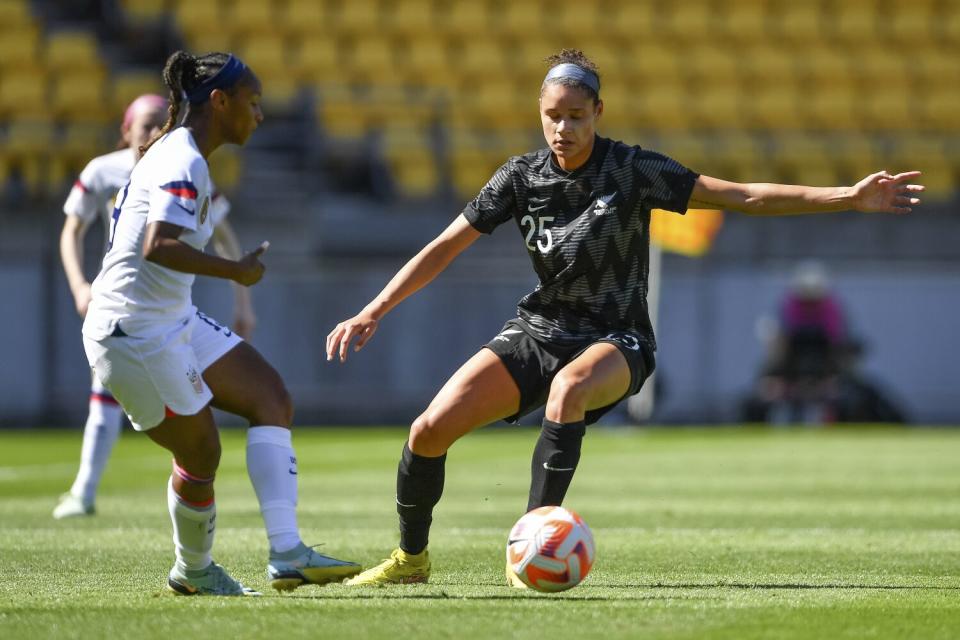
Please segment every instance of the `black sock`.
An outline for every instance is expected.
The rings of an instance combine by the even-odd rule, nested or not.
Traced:
[[[531,468],[531,483],[527,511],[546,505],[561,505],[580,459],[581,443],[585,433],[585,422],[581,421],[563,424],[544,419],[540,436],[533,453]]]
[[[428,542],[429,529],[432,521],[432,510],[442,496],[446,454],[438,457],[427,457],[414,454],[405,443],[398,469],[396,501],[400,524],[400,548],[407,553],[416,554],[424,550]]]

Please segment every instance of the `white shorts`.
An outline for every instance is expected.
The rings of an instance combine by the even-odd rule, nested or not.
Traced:
[[[235,333],[198,311],[161,336],[150,338],[127,336],[109,336],[98,341],[84,336],[85,351],[96,376],[119,402],[134,428],[140,432],[158,426],[170,413],[178,415],[195,415],[211,402],[213,395],[200,374],[243,340]]]

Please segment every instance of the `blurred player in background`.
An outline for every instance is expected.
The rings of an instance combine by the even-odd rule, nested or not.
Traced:
[[[167,578],[168,588],[181,595],[254,595],[210,557],[216,528],[214,481],[221,454],[219,433],[210,407],[216,407],[248,419],[247,465],[269,538],[268,578],[277,590],[292,589],[302,584],[338,581],[359,572],[360,566],[318,554],[301,541],[297,520],[297,463],[291,436],[293,405],[282,378],[258,352],[235,333],[197,310],[190,297],[195,275],[208,275],[250,286],[261,280],[265,266],[259,261],[268,243],[236,261],[206,254],[203,249],[213,234],[208,157],[222,144],[244,144],[262,120],[260,82],[249,68],[232,55],[213,53],[196,57],[179,50],[168,58],[162,77],[170,92],[169,116],[159,135],[151,139],[117,199],[104,266],[92,285],[90,304],[83,327],[84,345],[92,370],[122,406],[134,428],[173,453],[173,470],[167,488],[167,502],[173,525],[176,561]],[[186,111],[179,127],[182,106]]]
[[[413,424],[398,467],[396,500],[400,524],[400,545],[386,561],[347,582],[356,585],[377,585],[428,581],[431,568],[427,547],[433,509],[442,495],[446,452],[457,439],[475,429],[503,418],[512,422],[546,403],[546,414],[532,460],[532,475],[527,509],[561,504],[578,464],[585,427],[637,390],[653,369],[655,342],[646,307],[650,212],[654,207],[684,213],[689,206],[736,210],[755,215],[851,210],[907,213],[924,187],[906,184],[919,173],[871,174],[852,187],[820,188],[771,184],[740,184],[699,175],[664,155],[597,136],[596,125],[603,112],[597,67],[579,51],[565,50],[549,59],[550,68],[540,88],[540,119],[548,148],[509,159],[451,225],[403,267],[391,281],[359,314],[338,324],[327,338],[327,358],[345,360],[354,338],[358,350],[370,340],[384,314],[432,280],[479,237],[512,220],[519,229],[539,279],[538,287],[518,303],[518,316],[452,376]],[[523,586],[508,570],[508,582]]]
[[[147,143],[163,126],[168,106],[166,99],[158,95],[145,94],[138,97],[127,107],[122,121],[120,150],[94,158],[89,162],[74,185],[64,206],[65,218],[60,240],[60,250],[63,266],[78,314],[84,318],[90,301],[90,287],[83,270],[84,243],[87,230],[99,217],[103,223],[105,237],[110,227],[111,203],[116,194],[127,182],[139,155],[139,148]],[[79,469],[71,489],[61,497],[53,513],[55,519],[94,515],[98,486],[122,426],[122,409],[97,378],[93,376]],[[226,218],[230,207],[228,200],[214,189],[209,212],[214,226],[213,243],[219,255],[236,261],[242,255],[235,234]],[[235,284],[234,289],[235,303],[234,330],[248,340],[256,324],[249,289]]]

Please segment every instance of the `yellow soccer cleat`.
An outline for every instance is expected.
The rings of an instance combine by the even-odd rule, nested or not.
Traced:
[[[392,552],[390,558],[378,565],[344,582],[344,584],[351,586],[380,586],[398,584],[428,583],[431,566],[429,559],[429,554],[426,549],[418,554],[409,554],[398,548]]]
[[[510,564],[507,562],[505,569],[505,573],[507,584],[510,587],[520,589],[529,589],[528,585],[521,580],[513,570]]]

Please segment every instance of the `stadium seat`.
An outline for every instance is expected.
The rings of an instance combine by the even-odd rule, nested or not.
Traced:
[[[805,96],[789,76],[778,82],[771,80],[751,88],[744,101],[744,119],[752,128],[773,130],[784,129],[792,130],[803,126],[805,121],[800,108]]]
[[[960,89],[956,86],[941,85],[936,87],[930,87],[927,92],[918,103],[918,124],[927,130],[956,132],[960,130]]]
[[[785,80],[794,78],[798,71],[797,56],[786,48],[775,43],[763,43],[752,46],[746,45],[739,49],[740,67],[743,78],[748,80],[753,88],[762,91],[765,84],[781,82]]]
[[[916,120],[913,107],[912,88],[908,83],[904,81],[905,76],[894,76],[887,82],[876,82],[863,94],[858,102],[858,111],[865,121],[868,128],[876,130],[908,130],[916,127]]]
[[[818,91],[824,89],[839,86],[850,86],[853,79],[851,60],[851,56],[841,49],[824,45],[809,48],[798,54],[799,70],[811,85],[813,89]]]
[[[702,43],[685,46],[682,53],[683,65],[683,70],[690,78],[695,88],[699,89],[701,84],[711,84],[724,83],[735,84],[740,74],[742,64],[734,53],[727,47],[710,44]]]
[[[223,0],[222,8],[223,26],[234,35],[243,37],[253,35],[277,35],[281,28],[280,13],[274,3],[269,0]]]
[[[439,174],[434,151],[427,133],[423,128],[403,126],[399,128],[388,128],[384,133],[382,140],[382,152],[400,195],[409,198],[420,198],[430,196],[436,192],[439,182]]]
[[[175,4],[173,10],[176,24],[186,40],[189,49],[197,52],[218,51],[230,51],[233,44],[232,34],[224,25],[222,6],[219,0],[174,0]]]
[[[58,76],[52,84],[51,101],[51,110],[57,118],[63,121],[71,121],[104,122],[113,115],[106,104],[106,83],[103,77],[95,74],[91,75],[66,74]]]
[[[869,42],[878,41],[878,18],[883,15],[878,4],[875,0],[833,0],[829,5],[824,14],[830,17],[823,21],[829,38],[834,41],[844,42],[848,46],[856,47]]]
[[[49,162],[51,158],[55,140],[55,129],[53,123],[47,118],[35,115],[28,115],[21,119],[15,119],[8,123],[6,133],[0,141],[0,147],[4,164],[9,168],[16,167],[21,175],[28,190],[32,196],[39,196],[49,184],[48,177]]]
[[[347,35],[367,36],[371,38],[378,34],[382,35],[381,13],[383,9],[379,0],[343,0],[331,14],[333,28],[339,33]]]
[[[61,31],[47,34],[44,50],[44,57],[47,68],[56,73],[102,74],[104,70],[104,65],[99,53],[96,38],[92,32],[78,31]]]
[[[687,129],[695,120],[695,113],[693,101],[697,99],[695,92],[689,90],[680,83],[665,83],[652,90],[641,91],[635,103],[640,126],[655,129]]]
[[[162,20],[168,8],[168,4],[167,0],[122,0],[121,5],[123,9],[125,18],[135,23],[142,23]]]
[[[351,47],[347,50],[347,60],[346,65],[350,73],[356,75],[358,80],[380,84],[399,84],[399,76],[395,62],[399,56],[395,52],[393,44],[381,36],[372,35],[354,40]]]
[[[641,48],[628,64],[621,65],[621,69],[625,76],[631,78],[631,82],[639,83],[643,89],[652,89],[664,82],[673,83],[678,82],[687,65],[682,52],[660,43],[651,42]]]
[[[293,42],[291,60],[291,72],[299,81],[310,84],[325,82],[327,78],[340,79],[343,75],[343,56],[342,47],[338,41],[332,38],[305,37],[297,42]]]
[[[16,71],[22,71],[28,68],[42,67],[44,62],[39,55],[39,46],[40,40],[38,27],[32,24],[26,24],[15,29],[0,30],[0,74],[5,70],[12,69]],[[4,25],[0,29],[4,29],[9,25]]]
[[[167,98],[168,91],[162,82],[160,70],[154,71],[132,71],[116,72],[112,74],[111,81],[110,96],[108,102],[108,107],[116,118],[120,116],[133,99],[140,95],[149,93],[162,95]]]
[[[948,200],[955,195],[958,185],[957,181],[960,176],[960,159],[955,152],[960,139],[955,137],[946,139],[941,134],[931,135],[908,133],[895,139],[888,158],[889,170],[894,171],[909,169],[916,169],[923,172],[922,182],[926,187],[923,198],[931,200]]]
[[[685,0],[687,1],[668,4],[661,10],[664,15],[664,25],[667,38],[681,42],[701,42],[709,37],[712,31],[714,10],[711,4],[704,0]]]
[[[497,29],[503,33],[518,38],[522,38],[545,31],[545,13],[539,0],[525,0],[504,3],[497,13]]]
[[[477,1],[444,3],[447,8],[438,10],[439,32],[448,34],[453,37],[474,37],[478,34],[490,34],[494,31],[492,27],[493,11],[488,2],[484,0],[475,0]]]
[[[718,129],[737,129],[742,127],[744,118],[743,91],[735,82],[721,82],[701,83],[691,90],[690,101],[696,124],[703,127]]]
[[[41,117],[49,113],[48,77],[45,72],[32,69],[25,72],[7,71],[0,78],[0,117],[8,118],[22,116]]]
[[[821,39],[823,26],[821,18],[823,9],[821,3],[817,0],[811,0],[803,2],[787,2],[778,5],[777,9],[770,14],[770,32],[772,41],[783,41],[799,43],[808,43]]]
[[[285,10],[280,10],[276,17],[277,25],[283,34],[296,38],[324,39],[332,38],[334,34],[327,29],[328,5],[317,0],[288,0],[285,6]]]
[[[406,84],[410,86],[437,87],[448,87],[456,83],[458,71],[449,63],[450,52],[445,41],[432,35],[428,37],[410,38],[398,47],[397,71],[405,80]]]
[[[778,135],[772,159],[780,173],[780,180],[794,184],[807,184],[815,186],[829,186],[838,182],[838,175],[832,163],[833,158],[823,138],[802,134]]]
[[[768,0],[737,0],[720,3],[716,8],[717,12],[714,21],[716,28],[716,34],[711,37],[723,43],[738,42],[741,46],[760,42],[767,37],[769,29],[768,18],[770,9]]]
[[[904,48],[904,52],[915,51],[914,47],[918,43],[935,40],[936,35],[935,24],[940,21],[942,17],[948,17],[952,14],[956,15],[956,9],[945,11],[946,16],[942,16],[936,11],[934,0],[915,0],[909,3],[903,2],[895,2],[888,5],[888,9],[892,14],[882,20],[883,33]]]
[[[509,69],[513,57],[499,42],[484,38],[478,38],[461,41],[453,46],[453,55],[458,75],[471,78],[484,79],[502,79],[504,75],[504,70]]]
[[[436,31],[437,15],[435,4],[433,0],[394,0],[385,16],[385,29],[392,34],[408,37],[429,36]]]
[[[802,100],[804,114],[809,124],[814,128],[830,130],[859,130],[866,127],[866,122],[859,115],[859,107],[863,97],[856,89],[848,86],[834,86],[813,91]]]
[[[629,45],[634,45],[639,42],[648,43],[652,37],[659,20],[655,12],[655,4],[647,2],[636,2],[632,0],[617,0],[610,9],[609,27],[619,40]],[[646,47],[640,50],[641,58]]]

